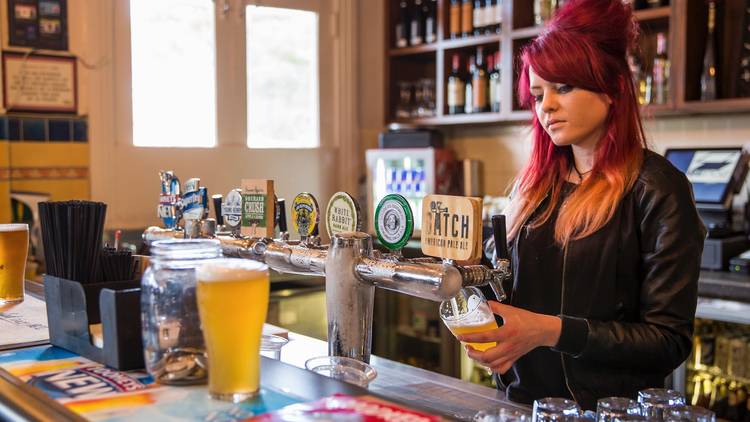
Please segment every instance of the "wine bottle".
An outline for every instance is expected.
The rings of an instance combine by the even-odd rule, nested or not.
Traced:
[[[482,34],[484,30],[485,22],[485,16],[483,4],[483,0],[474,0],[473,17],[472,21],[473,25],[473,35],[477,36]]]
[[[461,34],[461,4],[460,0],[451,0],[450,5],[449,28],[450,38],[454,39],[458,38]]]
[[[400,48],[408,46],[409,38],[409,33],[410,21],[409,17],[407,1],[403,0],[399,4],[399,15],[400,17],[395,29],[396,35],[395,33],[396,46]]]
[[[703,70],[701,76],[701,100],[706,101],[715,100],[717,96],[717,82],[716,59],[714,43],[714,36],[716,12],[716,5],[714,0],[709,0],[708,23],[708,30],[703,62]]]
[[[414,3],[412,11],[410,31],[410,42],[412,46],[421,45],[424,41],[424,19],[422,5],[423,7],[423,0],[414,0]]]
[[[657,53],[654,59],[653,70],[653,85],[654,93],[652,97],[654,104],[665,104],[669,95],[669,82],[670,64],[667,53],[667,40],[666,35],[662,32],[657,33]]]
[[[425,43],[434,43],[437,39],[436,33],[437,25],[437,21],[436,17],[437,11],[437,0],[425,0],[423,8],[425,11]]]
[[[500,64],[499,62],[500,58],[499,51],[493,54],[488,56],[488,68],[491,70],[489,74],[490,108],[492,112],[500,112],[501,99],[500,98],[501,92],[500,81],[501,83],[500,74]]]
[[[495,0],[484,0],[484,24],[485,22],[484,30],[484,34],[487,35],[494,33],[496,24],[495,19]]]
[[[484,60],[483,47],[477,47],[476,64],[472,75],[473,101],[473,112],[484,112],[488,111],[488,75],[485,66]]]
[[[454,53],[452,57],[452,63],[451,72],[448,77],[447,86],[447,96],[448,114],[452,115],[457,114],[464,113],[465,105],[465,83],[460,73],[460,56]]]
[[[464,112],[469,114],[474,112],[473,107],[473,90],[472,83],[473,75],[475,67],[475,58],[472,54],[469,59],[467,63],[467,73],[465,79],[465,98],[464,103],[465,107]]]
[[[495,0],[494,12],[495,14],[495,32],[499,34],[502,30],[502,0]]]
[[[470,36],[473,32],[473,0],[462,0],[461,11],[461,33],[462,37],[466,37]]]

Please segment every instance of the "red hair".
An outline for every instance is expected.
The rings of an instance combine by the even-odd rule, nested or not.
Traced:
[[[604,134],[596,146],[594,164],[591,173],[562,205],[555,225],[555,241],[561,245],[591,235],[607,223],[614,214],[620,201],[636,180],[646,144],[640,116],[635,88],[626,57],[638,34],[638,27],[632,16],[631,6],[620,0],[570,0],[560,9],[541,34],[521,51],[521,68],[518,89],[518,94],[521,104],[533,110],[534,105],[529,86],[529,68],[546,81],[569,84],[574,87],[607,95],[612,101],[605,123]],[[571,146],[555,146],[534,112],[532,123],[533,146],[530,161],[518,176],[516,193],[509,209],[510,224],[509,237],[514,237],[524,223],[548,195],[552,204],[558,202],[573,159]],[[534,228],[549,220],[553,207],[550,206],[530,223]]]

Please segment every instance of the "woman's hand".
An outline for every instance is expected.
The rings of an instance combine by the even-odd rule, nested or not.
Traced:
[[[461,335],[456,338],[464,343],[487,343],[496,342],[496,346],[480,352],[467,344],[466,348],[469,357],[498,373],[503,374],[508,371],[516,360],[537,347],[544,346],[551,347],[557,344],[561,331],[562,320],[558,317],[535,313],[526,310],[492,301],[488,301],[492,311],[503,318],[504,326],[488,331]]]

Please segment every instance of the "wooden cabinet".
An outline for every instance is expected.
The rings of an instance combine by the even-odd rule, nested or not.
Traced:
[[[386,90],[385,113],[387,121],[420,125],[443,125],[486,124],[527,121],[532,115],[518,105],[515,93],[518,76],[517,56],[521,48],[540,34],[543,28],[534,24],[533,2],[529,0],[502,0],[502,27],[498,33],[454,39],[449,38],[450,0],[437,0],[437,41],[429,44],[396,48],[394,27],[399,20],[399,0],[386,0],[386,73],[385,78]],[[719,99],[711,101],[700,101],[700,77],[702,72],[707,30],[707,6],[705,0],[671,0],[670,5],[657,8],[637,10],[635,16],[641,27],[638,52],[646,72],[650,71],[656,49],[656,34],[661,32],[667,36],[667,49],[671,68],[668,94],[664,104],[643,106],[644,117],[674,115],[735,112],[750,112],[750,97],[732,97],[729,80],[719,88]],[[485,52],[499,51],[501,86],[501,107],[499,112],[448,115],[446,86],[453,54],[461,56],[462,67],[477,48],[482,46]],[[718,3],[716,32],[718,78],[738,78],[733,66],[740,60],[741,34],[750,23],[738,18],[744,16],[746,0],[723,0]],[[402,82],[412,82],[424,79],[434,79],[434,115],[414,115],[398,108]]]

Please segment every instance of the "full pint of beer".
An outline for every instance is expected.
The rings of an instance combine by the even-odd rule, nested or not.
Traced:
[[[22,302],[24,297],[24,277],[29,241],[29,229],[27,224],[0,224],[0,304]]]
[[[212,398],[226,401],[239,402],[257,395],[260,387],[260,346],[263,325],[267,314],[270,287],[268,267],[261,263],[239,259],[218,259],[202,265],[196,270],[198,307],[208,358],[209,382],[209,392]]]

